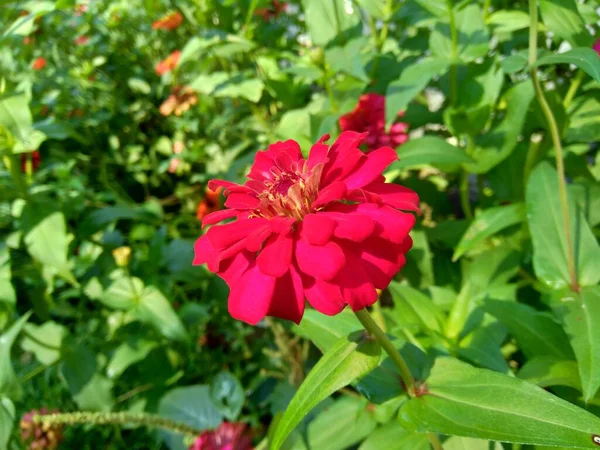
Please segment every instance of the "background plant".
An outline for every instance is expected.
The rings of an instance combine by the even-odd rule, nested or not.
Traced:
[[[598,38],[598,1],[554,1],[306,0],[285,5],[268,1],[143,2],[138,0],[84,2],[61,1],[7,2],[0,12],[0,147],[3,163],[0,180],[0,448],[23,448],[17,424],[25,412],[43,407],[63,411],[150,413],[202,430],[217,428],[223,420],[249,423],[255,444],[266,447],[288,402],[324,352],[343,344],[361,346],[345,337],[363,327],[350,312],[329,318],[308,310],[299,327],[270,319],[253,328],[230,319],[226,310],[227,287],[201,267],[191,267],[194,240],[201,232],[196,213],[220,206],[206,194],[206,182],[213,177],[241,181],[257,150],[279,139],[296,139],[305,151],[324,133],[338,134],[340,116],[354,110],[362,93],[385,94],[388,127],[402,110],[412,135],[385,176],[420,193],[421,212],[406,266],[372,311],[376,323],[386,331],[414,373],[440,401],[426,395],[408,400],[388,357],[370,359],[371,373],[343,370],[354,377],[320,386],[324,402],[305,406],[306,416],[284,444],[285,448],[429,448],[428,432],[440,434],[444,449],[517,448],[521,445],[486,441],[516,441],[541,449],[546,445],[595,447],[600,401],[600,275],[599,224],[600,59],[592,47]],[[185,448],[183,437],[142,426],[65,427],[63,445],[91,448],[104,441],[117,448]],[[555,416],[536,384],[573,405]],[[179,50],[178,61],[160,76],[156,65]],[[179,25],[152,25],[174,13],[182,16]],[[508,411],[528,418],[514,421]]]

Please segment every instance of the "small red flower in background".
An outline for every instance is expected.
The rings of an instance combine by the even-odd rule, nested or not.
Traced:
[[[598,54],[600,57],[600,38],[598,39],[597,39],[593,46],[593,48]]]
[[[287,6],[287,3],[276,0],[272,0],[270,7],[262,8],[257,8],[254,13],[254,15],[261,16],[265,21],[269,21],[271,19],[278,17],[281,13],[285,11]]]
[[[46,59],[43,57],[39,57],[35,59],[32,64],[32,68],[35,70],[39,70],[43,69],[46,65]]]
[[[58,448],[63,438],[61,425],[51,425],[39,423],[33,421],[34,416],[39,415],[45,415],[59,412],[56,410],[50,411],[45,408],[39,410],[33,410],[25,414],[20,421],[21,435],[22,442],[28,445],[29,450],[52,450]]]
[[[161,76],[169,72],[174,69],[177,65],[180,59],[181,51],[178,50],[173,52],[166,58],[158,63],[155,67],[155,71],[157,75]]]
[[[86,4],[77,4],[79,5],[75,5],[75,15],[78,16],[82,16],[88,9],[88,5]]]
[[[84,35],[82,35],[75,39],[75,44],[78,45],[84,45],[88,43],[89,41],[89,37]]]
[[[205,198],[198,205],[197,209],[196,216],[198,220],[202,221],[205,216],[213,212],[217,211],[221,209],[221,205],[220,196],[223,191],[223,187],[219,187],[214,191],[208,188],[206,190]]]
[[[369,152],[383,146],[389,146],[395,148],[404,143],[408,140],[407,129],[408,131],[408,124],[399,122],[392,125],[389,134],[385,130],[385,97],[374,93],[369,93],[361,96],[357,105],[353,111],[340,117],[339,122],[342,131],[368,132],[366,141]],[[403,111],[398,115],[403,117]]]
[[[38,169],[41,163],[41,156],[38,150],[29,153],[25,153],[21,154],[21,172],[24,173],[27,171],[27,163],[29,156],[27,155],[31,155],[31,162],[32,170],[35,171]]]
[[[178,154],[182,153],[185,147],[183,142],[179,141],[175,141],[172,146],[172,150],[174,154]],[[172,158],[169,165],[168,172],[171,173],[175,173],[175,172],[179,165],[182,159],[178,158]]]
[[[160,113],[165,116],[170,116],[173,112],[177,116],[182,115],[185,111],[189,110],[192,105],[196,104],[198,100],[195,92],[191,87],[176,86],[168,97],[161,105],[159,109]]]
[[[194,265],[207,264],[209,269],[224,279],[230,288],[228,308],[233,317],[254,325],[267,315],[300,322],[304,311],[304,297],[317,310],[328,315],[339,314],[348,304],[356,312],[377,301],[377,289],[385,289],[405,262],[405,253],[413,246],[409,233],[415,222],[415,216],[400,210],[417,211],[419,200],[416,193],[402,186],[386,183],[382,173],[389,164],[397,160],[396,152],[391,147],[382,147],[366,155],[359,147],[368,135],[349,131],[342,133],[331,147],[325,143],[329,136],[325,136],[312,146],[308,160],[304,159],[297,141],[290,140],[270,145],[267,151],[258,152],[245,185],[214,179],[207,185],[214,190],[220,186],[225,187],[226,209],[204,216],[203,225],[213,225],[226,219],[237,218],[233,222],[212,227],[196,241]]]
[[[223,422],[216,430],[206,431],[199,437],[195,441],[188,450],[253,450],[249,436],[245,435],[246,424],[240,423],[233,423]]]
[[[173,30],[177,28],[181,24],[183,20],[183,16],[177,11],[168,14],[156,21],[152,23],[152,28],[155,29]]]

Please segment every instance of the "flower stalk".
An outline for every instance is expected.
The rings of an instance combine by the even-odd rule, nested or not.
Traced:
[[[143,413],[119,412],[75,412],[71,413],[36,415],[32,418],[35,423],[51,424],[64,424],[69,425],[82,424],[105,425],[117,425],[134,424],[140,426],[146,426],[156,428],[160,428],[182,434],[187,435],[197,436],[201,435],[203,431],[183,423],[177,422],[158,415]]]
[[[355,311],[355,314],[365,329],[375,338],[397,367],[399,371],[406,390],[409,396],[414,397],[416,392],[415,380],[407,364],[404,359],[395,347],[386,334],[377,324],[366,309]]]
[[[556,120],[548,103],[545,97],[544,92],[538,77],[535,65],[537,54],[537,37],[538,21],[537,0],[529,0],[530,23],[529,44],[529,61],[531,79],[534,87],[536,97],[548,124],[555,152],[556,165],[558,177],[559,190],[561,207],[564,221],[567,257],[567,262],[570,280],[570,286],[573,291],[579,291],[579,286],[576,271],[574,254],[571,231],[565,174],[563,156],[563,150],[558,127]]]

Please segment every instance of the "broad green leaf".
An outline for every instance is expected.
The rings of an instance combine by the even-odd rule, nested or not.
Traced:
[[[493,235],[504,229],[522,222],[525,220],[525,206],[522,202],[510,205],[496,207],[485,209],[477,213],[475,218],[471,223],[455,249],[453,258],[454,262],[467,252],[471,250]]]
[[[543,282],[554,289],[559,289],[569,286],[570,280],[567,258],[568,252],[567,248],[564,219],[561,207],[557,173],[553,167],[544,162],[536,166],[530,175],[526,190],[526,204],[528,221],[533,243],[533,264],[537,277]],[[596,284],[600,279],[600,274],[597,263],[600,259],[600,247],[584,218],[582,213],[576,206],[573,196],[569,195],[569,209],[571,240],[576,258],[575,264],[579,284],[583,286]]]
[[[577,365],[576,361],[563,359],[552,356],[539,356],[527,361],[519,371],[517,375],[522,379],[543,388],[555,386],[568,386],[581,391],[581,384]]]
[[[458,42],[457,55],[460,60],[464,62],[472,61],[478,58],[484,57],[489,52],[489,34],[484,22],[481,8],[477,5],[473,4],[469,5],[459,10],[455,9],[454,13],[458,35]],[[430,36],[429,44],[431,51],[434,56],[447,57],[452,54],[452,43],[450,26],[447,18],[449,14],[445,13],[446,20],[438,22],[435,27]]]
[[[399,112],[405,110],[412,99],[416,96],[427,86],[431,79],[446,70],[450,64],[450,60],[446,57],[427,57],[422,60],[404,69],[399,78],[388,85],[386,96],[386,123],[389,127],[396,119]]]
[[[8,443],[11,437],[13,426],[16,416],[15,408],[13,402],[9,398],[4,396],[0,396],[0,449],[4,449],[8,448]]]
[[[328,351],[332,346],[342,338],[353,332],[364,329],[354,314],[347,310],[342,311],[340,314],[333,316],[327,316],[313,309],[307,309],[299,326],[295,327],[296,332],[302,336],[309,339],[324,353]]]
[[[392,11],[388,11],[387,6],[388,2],[385,0],[358,0],[358,4],[367,11],[368,14],[378,19],[385,19],[389,18]]]
[[[403,274],[410,284],[418,288],[423,289],[435,284],[435,278],[433,261],[434,255],[432,251],[425,231],[421,230],[412,230],[411,237],[413,242],[412,251],[406,255],[407,261],[403,270]]]
[[[53,321],[47,321],[41,325],[29,324],[25,325],[25,329],[27,333],[21,343],[21,347],[26,351],[32,352],[36,357],[39,362],[45,365],[50,365],[59,360],[61,352],[61,347],[63,340],[68,334],[68,330],[64,326]]]
[[[494,33],[511,33],[518,30],[528,28],[530,25],[530,20],[529,16],[526,12],[518,10],[510,10],[500,9],[491,14],[488,18],[486,22],[493,27]]]
[[[161,399],[158,408],[158,414],[165,417],[173,420],[196,428],[200,430],[217,428],[222,420],[222,416],[220,412],[211,400],[209,385],[195,385],[180,388],[176,388],[166,393]],[[171,450],[186,450],[189,448],[184,443],[184,437],[180,434],[161,430],[160,434],[163,438],[165,442]]]
[[[563,53],[547,55],[538,59],[535,65],[536,67],[545,65],[564,64],[572,64],[580,68],[592,77],[596,82],[600,82],[600,59],[598,56],[597,52],[590,48],[577,47]]]
[[[501,66],[503,70],[506,74],[511,74],[523,70],[528,64],[528,55],[524,52],[519,52],[506,57],[501,61]]]
[[[568,339],[561,327],[549,314],[536,311],[530,306],[514,302],[487,300],[484,304],[484,310],[502,322],[519,343],[522,350],[529,359],[539,356],[551,356],[564,359],[571,359],[574,355],[568,343]]]
[[[578,293],[567,292],[560,295],[553,305],[555,313],[561,320],[568,335],[577,359],[580,377],[585,400],[588,401],[593,398],[600,387],[600,285],[583,287]]]
[[[257,78],[251,78],[241,75],[230,77],[227,81],[217,86],[211,94],[217,97],[244,98],[255,103],[260,100],[264,87],[263,81]]]
[[[94,373],[92,377],[78,393],[72,396],[80,410],[108,412],[113,408],[114,400],[112,391],[113,387],[113,381],[98,373]]]
[[[360,22],[360,18],[357,11],[350,13],[351,10],[347,10],[347,3],[343,0],[333,0],[325,2],[318,0],[302,0],[302,4],[305,14],[307,28],[313,43],[318,46],[324,46],[343,32],[357,26]]]
[[[542,19],[547,30],[553,33],[559,38],[567,41],[574,46],[578,46],[590,45],[592,40],[590,34],[586,28],[584,22],[579,13],[575,0],[540,0],[539,5]]]
[[[517,443],[562,446],[578,448],[597,448],[592,436],[600,434],[600,418],[536,386],[518,379],[483,369],[477,369],[451,358],[438,358],[426,383],[426,394],[409,400],[400,410],[400,419],[404,426],[412,428],[420,432],[429,432]]]
[[[381,353],[381,349],[378,343],[365,336],[364,332],[359,331],[337,341],[322,357],[309,373],[287,408],[278,424],[271,443],[271,450],[278,450],[283,444],[288,436],[309,412],[319,403],[341,388],[366,375],[376,368],[379,363]]]
[[[124,276],[113,281],[106,290],[105,289],[97,299],[110,308],[128,310],[132,308],[139,303],[144,286],[143,282],[140,278]]]
[[[503,446],[499,443],[491,443],[487,440],[476,439],[458,436],[452,436],[443,442],[443,446],[444,450],[504,450]]]
[[[10,255],[7,248],[4,243],[0,243],[0,304],[4,303],[12,306],[16,304],[16,294],[11,279],[11,274]],[[0,329],[2,322],[0,319]]]
[[[65,218],[62,212],[54,210],[51,205],[30,201],[25,206],[22,213],[22,228],[26,247],[31,256],[45,266],[52,268],[60,276],[72,282],[77,283],[70,270],[67,255],[70,240],[67,232]]]
[[[159,289],[153,286],[146,286],[140,295],[139,302],[129,313],[136,319],[152,325],[163,335],[169,339],[182,341],[186,339],[187,334],[182,322],[173,309],[172,306]]]
[[[92,379],[96,373],[97,368],[96,357],[94,353],[88,346],[71,342],[64,342],[59,371],[60,369],[60,374],[73,396],[81,392]]]
[[[476,139],[475,148],[471,156],[477,161],[472,164],[466,164],[465,166],[468,171],[476,173],[485,173],[498,164],[511,154],[518,142],[520,134],[526,119],[529,106],[534,96],[534,92],[533,87],[530,81],[524,81],[511,87],[504,95],[507,107],[504,117],[498,124],[489,131],[480,137]]]
[[[494,319],[486,319],[487,323],[483,322],[472,332],[463,338],[460,342],[457,351],[458,356],[478,366],[502,373],[509,373],[510,369],[502,353],[501,346],[506,336],[505,326]]]
[[[20,333],[31,314],[30,312],[21,317],[6,331],[0,337],[0,396],[5,396],[11,399],[19,399],[22,394],[22,388],[12,366],[11,349],[19,333]]]
[[[402,324],[416,325],[424,331],[432,331],[437,333],[441,333],[442,327],[443,314],[436,306],[429,297],[421,292],[406,285],[395,282],[392,282],[389,287],[395,305],[394,312],[394,317]]]
[[[591,142],[600,141],[600,127],[597,119],[600,115],[600,97],[589,95],[582,95],[575,98],[569,107],[567,113],[569,117],[568,126],[565,135],[565,142],[584,142],[587,150],[587,143]]]
[[[0,97],[0,127],[5,127],[20,145],[20,151],[33,150],[37,148],[33,139],[32,119],[26,96],[22,94],[18,94],[7,97]]]
[[[325,58],[334,72],[344,72],[360,80],[370,81],[364,69],[364,64],[362,60],[361,55],[368,43],[367,39],[363,37],[358,37],[349,41],[343,45],[336,46],[325,49]]]
[[[125,219],[129,219],[137,221],[150,222],[156,219],[156,216],[148,211],[140,208],[135,208],[128,206],[112,206],[95,210],[85,218],[78,228],[78,232],[85,237],[90,236],[110,224]]]
[[[297,433],[293,444],[288,447],[289,439],[284,448],[290,448],[290,450],[313,450],[317,449],[338,450],[345,450],[354,446],[371,434],[377,425],[374,412],[369,411],[368,403],[365,399],[346,397],[344,396],[326,407],[308,424],[305,438]]]
[[[462,163],[469,163],[473,160],[466,154],[464,150],[449,143],[440,137],[434,136],[423,136],[423,137],[408,141],[397,149],[399,161],[395,162],[390,166],[390,170],[411,168],[423,165],[429,165],[448,169],[458,169]]]
[[[110,360],[106,369],[107,376],[112,379],[117,378],[129,367],[134,364],[145,359],[152,350],[157,347],[157,343],[152,341],[142,340],[134,340],[136,341],[122,343],[115,351]]]
[[[417,433],[411,432],[403,428],[399,423],[392,421],[378,428],[370,434],[360,446],[357,450],[408,450],[430,450],[429,440],[426,435]]]
[[[214,404],[228,421],[232,421],[236,420],[240,413],[244,404],[245,396],[243,388],[237,378],[229,372],[220,372],[213,380],[211,386],[211,397]]]

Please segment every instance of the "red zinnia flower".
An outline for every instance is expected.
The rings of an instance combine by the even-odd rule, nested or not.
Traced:
[[[237,218],[233,222],[212,227],[195,244],[195,265],[207,263],[209,269],[225,280],[230,288],[228,307],[231,316],[254,325],[268,315],[300,322],[304,309],[304,296],[316,310],[328,315],[339,314],[347,304],[356,312],[377,301],[376,289],[384,289],[405,262],[404,254],[411,248],[412,242],[408,234],[415,222],[414,215],[399,210],[418,211],[418,197],[416,193],[402,186],[386,183],[381,171],[398,158],[391,147],[383,147],[368,154],[361,151],[358,146],[366,139],[367,133],[343,132],[331,147],[325,143],[329,136],[322,137],[312,148],[307,161],[303,158],[298,143],[292,140],[273,144],[265,151],[258,152],[253,166],[244,185],[218,180],[209,181],[209,188],[225,187],[227,209],[206,215],[202,225],[211,225],[230,218]]]
[[[233,423],[223,422],[218,429],[204,432],[195,441],[188,450],[252,450],[251,441],[249,437],[244,434],[246,426],[242,423]]]
[[[400,122],[393,124],[388,134],[385,130],[385,97],[374,93],[368,93],[360,97],[357,105],[353,111],[340,117],[339,122],[342,131],[368,132],[366,141],[369,152],[383,146],[390,146],[394,148],[404,143],[408,140],[407,130],[408,124]],[[404,114],[400,111],[399,116]]]
[[[598,54],[600,57],[600,38],[598,39],[597,39],[593,46],[593,48]]]
[[[219,187],[214,191],[207,188],[205,197],[202,202],[198,204],[196,215],[198,220],[202,221],[205,216],[222,208],[221,207],[220,196],[223,190],[223,187]]]
[[[287,4],[278,0],[272,0],[270,7],[262,8],[257,8],[254,13],[254,15],[260,16],[266,21],[278,17],[281,13],[285,11]]]
[[[77,37],[75,41],[76,45],[84,45],[88,43],[89,41],[89,37],[84,35]]]
[[[32,68],[35,70],[39,70],[43,69],[46,65],[46,59],[43,57],[39,57],[35,59],[32,64]]]
[[[183,16],[177,11],[168,14],[156,21],[152,23],[152,28],[155,29],[173,30],[177,28],[181,24],[183,20]]]
[[[161,76],[169,72],[174,69],[177,65],[180,59],[181,51],[178,50],[173,52],[166,58],[158,63],[155,67],[155,71],[157,75]]]

